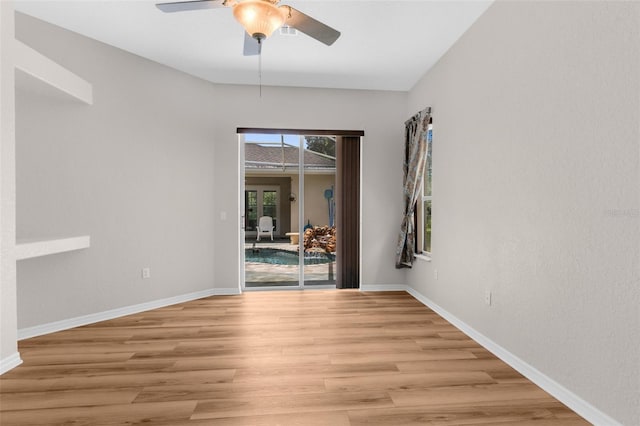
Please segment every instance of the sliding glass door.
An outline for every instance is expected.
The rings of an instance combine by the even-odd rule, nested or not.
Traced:
[[[335,224],[335,179],[336,173],[335,138],[298,135],[261,134],[240,134],[240,140],[242,148],[244,184],[242,201],[243,221],[243,289],[266,288],[301,288],[307,286],[335,286],[336,239]]]
[[[305,286],[335,285],[336,241],[335,213],[336,209],[335,200],[336,170],[336,139],[325,136],[306,136],[303,141],[306,151],[306,167],[302,168],[304,179],[304,208],[302,214],[306,221],[304,235],[304,251],[305,255],[304,266],[304,282]],[[321,167],[326,164],[326,168]]]

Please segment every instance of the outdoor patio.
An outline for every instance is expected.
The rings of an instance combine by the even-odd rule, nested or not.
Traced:
[[[299,265],[286,265],[266,263],[249,261],[245,261],[245,287],[252,287],[281,286],[298,286],[299,274]],[[335,285],[335,279],[334,275],[335,267],[335,259],[333,262],[309,265],[305,265],[304,270],[305,285]],[[298,251],[298,245],[292,245],[289,238],[274,238],[274,242],[268,238],[264,238],[260,241],[256,241],[255,237],[245,239],[244,248],[257,250],[266,249],[272,249],[285,250],[293,254],[297,255]]]

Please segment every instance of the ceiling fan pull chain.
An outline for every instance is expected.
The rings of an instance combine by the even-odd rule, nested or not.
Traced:
[[[257,38],[258,43],[259,47],[258,49],[259,65],[259,96],[261,99],[262,91],[262,65],[261,67],[262,58],[261,51],[262,47],[261,38]]]

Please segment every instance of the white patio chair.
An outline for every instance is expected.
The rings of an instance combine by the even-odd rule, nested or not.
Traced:
[[[273,242],[273,232],[274,228],[273,221],[272,217],[268,216],[262,216],[259,220],[257,231],[257,241],[260,241],[262,235],[269,235]]]

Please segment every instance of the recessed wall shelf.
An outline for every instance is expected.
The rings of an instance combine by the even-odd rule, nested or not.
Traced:
[[[90,247],[90,236],[80,236],[71,238],[51,239],[42,240],[30,239],[20,239],[16,241],[15,252],[16,260],[21,260],[54,254],[61,253],[88,248]]]
[[[16,39],[14,42],[15,50],[14,63],[16,68],[40,81],[81,101],[89,105],[93,104],[93,88],[91,84],[75,74],[37,51]]]
[[[41,85],[35,91],[40,92],[48,86],[51,90],[61,92],[75,99],[90,105],[93,104],[93,85],[39,52],[14,38],[14,64],[15,68],[28,76],[24,78],[16,72],[16,84],[21,82],[28,85],[32,85],[36,82]],[[16,260],[21,260],[78,250],[90,247],[90,236],[77,236],[79,237],[42,239],[17,239],[14,253]]]

